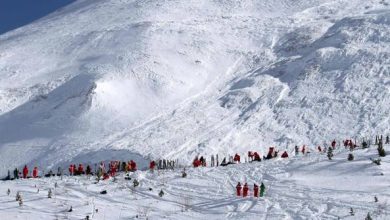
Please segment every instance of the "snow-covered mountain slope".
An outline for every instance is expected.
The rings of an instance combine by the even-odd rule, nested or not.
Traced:
[[[389,156],[383,158],[380,167],[374,164],[368,159],[377,157],[377,150],[373,146],[371,149],[355,150],[355,161],[347,161],[348,150],[338,151],[332,161],[328,160],[325,155],[314,152],[305,156],[300,155],[291,159],[279,159],[221,167],[191,168],[187,169],[187,178],[181,178],[181,170],[165,170],[157,172],[141,171],[130,174],[131,180],[124,179],[124,174],[117,175],[116,181],[111,179],[97,183],[93,177],[58,177],[35,179],[25,179],[10,181],[0,181],[0,216],[4,219],[84,219],[88,215],[93,219],[195,219],[264,219],[275,220],[284,219],[288,220],[307,219],[318,220],[329,219],[343,219],[347,220],[364,219],[369,212],[373,220],[389,220],[390,210],[388,205],[390,201],[389,176]],[[235,187],[238,181],[249,184],[249,197],[244,198],[235,196]],[[260,184],[265,183],[265,197],[253,198],[253,183]],[[16,192],[21,192],[23,204],[20,208],[15,200]],[[134,177],[141,184],[134,189],[133,184]],[[49,189],[52,189],[52,199],[47,198]],[[157,196],[162,188],[164,197]],[[99,193],[104,190],[108,192],[104,195]],[[10,195],[5,194],[10,188]],[[350,215],[351,207],[354,215]],[[71,206],[73,211],[68,212]]]
[[[197,154],[245,152],[252,149],[262,150],[269,146],[292,147],[296,144],[316,145],[337,137],[358,137],[389,133],[390,72],[389,68],[390,10],[387,1],[339,0],[279,0],[273,1],[243,0],[184,1],[174,0],[157,1],[147,0],[80,0],[32,24],[0,36],[0,174],[11,167],[29,163],[46,167],[93,155],[110,158],[130,155],[190,159]]]

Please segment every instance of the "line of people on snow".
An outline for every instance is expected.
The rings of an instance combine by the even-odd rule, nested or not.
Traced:
[[[242,186],[240,182],[238,182],[238,184],[236,186],[236,195],[239,196],[247,197],[249,194],[249,188],[247,183],[246,183]],[[259,197],[259,186],[255,183],[253,186],[253,197]],[[261,182],[260,189],[260,197],[263,197],[265,192],[265,185],[262,183]]]

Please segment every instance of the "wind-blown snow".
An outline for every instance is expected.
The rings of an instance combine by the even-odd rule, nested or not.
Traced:
[[[389,41],[390,37],[390,11],[387,1],[337,0],[282,0],[270,1],[246,0],[242,1],[222,0],[205,1],[89,0],[80,0],[32,24],[0,36],[0,174],[12,167],[27,164],[49,167],[100,152],[111,158],[110,149],[127,150],[132,155],[155,158],[159,157],[176,158],[188,161],[197,154],[232,153],[256,149],[261,151],[272,144],[282,148],[291,148],[296,144],[317,145],[334,138],[361,137],[389,133],[390,97]]]

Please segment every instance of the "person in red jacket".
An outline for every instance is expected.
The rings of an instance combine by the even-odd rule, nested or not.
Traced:
[[[29,171],[27,165],[25,165],[23,169],[23,178],[27,178]]]
[[[137,170],[137,166],[135,162],[135,161],[132,160],[130,161],[132,170],[130,171],[136,171]]]
[[[239,181],[236,187],[236,194],[237,196],[241,196],[241,193],[242,187],[240,182]]]
[[[305,154],[306,150],[306,146],[304,145],[303,144],[302,151],[301,150],[302,154]]]
[[[281,156],[281,158],[288,158],[288,154],[285,150],[284,152]]]
[[[155,168],[156,164],[155,161],[151,161],[149,167],[149,169],[153,172]]]
[[[243,189],[243,197],[247,197],[248,195],[249,188],[247,183],[245,183]]]
[[[254,197],[258,197],[259,193],[258,195],[259,191],[259,188],[257,184],[254,184],[253,191],[254,193]]]
[[[34,167],[33,172],[33,178],[37,178],[38,176],[38,168],[36,167]]]
[[[114,177],[116,175],[117,167],[117,162],[115,161],[111,161],[109,167],[110,165],[110,176]]]
[[[73,176],[74,175],[75,167],[72,163],[69,167],[69,172],[70,176]]]
[[[236,153],[234,157],[234,161],[238,163],[240,163],[240,155],[239,155]]]
[[[78,169],[79,170],[77,170],[79,175],[85,174],[84,173],[84,169],[82,164],[79,164]]]
[[[201,165],[201,161],[197,158],[199,157],[196,157],[193,162],[193,165],[195,168],[200,166]]]

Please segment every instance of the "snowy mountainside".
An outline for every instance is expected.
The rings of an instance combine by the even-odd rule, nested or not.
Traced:
[[[146,157],[178,157],[188,161],[197,154],[244,152],[274,145],[283,148],[299,144],[320,144],[335,137],[367,136],[379,133],[389,133],[389,101],[390,88],[389,53],[390,11],[385,2],[372,1],[316,0],[239,1],[225,0],[204,1],[80,0],[32,24],[0,36],[0,170],[2,174],[10,166],[19,166],[25,163],[52,166],[82,158],[92,152],[110,157],[120,156],[125,149],[131,154]]]

